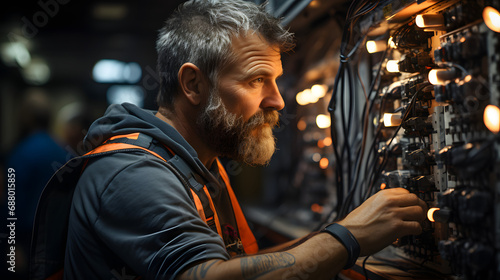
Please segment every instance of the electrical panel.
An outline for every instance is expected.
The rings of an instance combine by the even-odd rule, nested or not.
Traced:
[[[405,259],[446,279],[500,279],[500,141],[499,134],[500,108],[500,1],[359,1],[348,16],[341,54],[341,66],[335,83],[329,109],[332,115],[332,135],[336,157],[337,186],[340,200],[336,214],[341,218],[370,195],[381,189],[402,187],[417,195],[429,205],[428,220],[424,222],[422,235],[403,237],[393,244],[392,252],[398,258]],[[345,98],[349,95],[361,95],[361,87],[365,88],[366,102],[359,116],[362,126],[346,135],[344,128],[349,122],[343,120],[357,113]],[[364,51],[363,44],[369,54],[367,60],[371,70],[367,76],[356,79],[352,73],[361,63],[352,61]]]

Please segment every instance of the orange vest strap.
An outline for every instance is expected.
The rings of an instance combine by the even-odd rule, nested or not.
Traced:
[[[130,149],[140,149],[146,151],[159,158],[166,162],[166,160],[162,157],[156,153],[148,149],[138,146],[130,144],[122,143],[110,143],[108,144],[104,144],[85,154],[84,156],[86,156],[95,154],[121,150]]]
[[[137,140],[139,136],[140,133],[130,133],[132,134],[118,135],[114,136],[108,139],[105,143],[108,141],[110,141],[121,138],[125,138],[133,140]]]
[[[218,169],[226,185],[230,198],[238,227],[238,229],[241,239],[245,253],[250,254],[256,254],[259,250],[257,242],[248,224],[235,195],[230,184],[229,178],[224,168],[217,158]]]
[[[199,197],[194,190],[190,189],[193,199],[195,203],[195,205],[200,216],[205,223],[207,222],[202,203]]]
[[[218,169],[225,184],[230,198],[237,224],[239,233],[244,250],[246,254],[256,254],[258,251],[258,245],[254,236],[250,229],[235,195],[231,187],[228,176],[224,168],[217,158]],[[169,162],[157,153],[153,151],[140,146],[126,143],[108,143],[106,142],[122,138],[126,138],[132,140],[137,140],[140,133],[132,133],[130,134],[114,136],[107,140],[100,146],[89,152],[84,155],[85,156],[114,151],[130,149],[139,149],[147,152],[157,157],[166,162]],[[190,188],[193,199],[198,212],[203,221],[213,229],[213,223],[214,223],[218,233],[223,239],[222,231],[218,215],[209,192],[206,186],[203,186],[203,190],[208,199],[210,209],[214,212],[214,216],[207,219],[203,205],[199,196],[194,190]],[[168,146],[163,145],[164,148],[168,149],[171,154],[175,154]]]
[[[207,197],[208,197],[209,205],[212,210],[214,214],[213,218],[214,218],[217,231],[217,232],[224,241],[224,239],[222,233],[221,227],[217,212],[213,203],[212,199],[208,190],[206,186],[203,186],[203,189]],[[208,224],[211,221],[207,221]]]

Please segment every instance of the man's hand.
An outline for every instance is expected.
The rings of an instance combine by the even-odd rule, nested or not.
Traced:
[[[422,232],[421,223],[425,220],[427,209],[427,205],[414,194],[409,193],[406,189],[400,188],[383,190],[374,195],[353,211],[343,220],[338,223],[351,231],[356,238],[361,248],[361,255],[369,255],[378,251],[389,245],[400,237],[413,234],[418,235]]]

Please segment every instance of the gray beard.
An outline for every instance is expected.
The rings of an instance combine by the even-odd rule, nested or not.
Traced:
[[[257,113],[246,122],[244,121],[242,116],[238,116],[228,111],[219,95],[217,89],[212,88],[208,102],[203,111],[198,118],[197,123],[202,139],[205,139],[209,147],[220,155],[252,165],[267,165],[275,151],[275,138],[272,133],[272,128],[278,124],[279,118],[279,113],[273,109],[261,111]]]

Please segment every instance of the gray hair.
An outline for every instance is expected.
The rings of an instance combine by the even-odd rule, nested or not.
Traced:
[[[216,86],[219,71],[234,59],[231,48],[231,42],[232,38],[252,32],[256,32],[270,44],[278,46],[282,53],[293,49],[293,34],[284,29],[280,24],[280,20],[272,16],[265,11],[265,5],[258,6],[253,3],[240,0],[190,0],[180,5],[167,20],[164,27],[160,30],[156,45],[158,56],[157,66],[160,78],[160,89],[157,100],[159,106],[171,108],[178,90],[178,71],[183,64],[189,62],[195,64],[206,75],[212,86]]]

